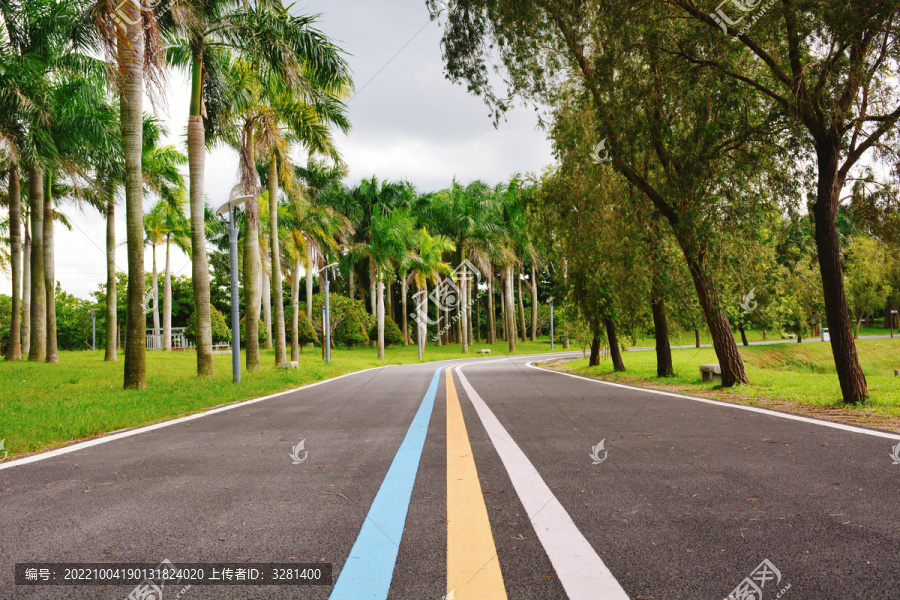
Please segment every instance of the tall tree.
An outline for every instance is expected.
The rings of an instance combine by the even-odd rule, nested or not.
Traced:
[[[198,375],[210,378],[213,374],[211,326],[208,311],[210,295],[204,224],[204,181],[207,138],[212,141],[225,135],[220,113],[238,90],[228,85],[226,52],[232,50],[242,54],[265,70],[280,74],[288,84],[300,88],[315,89],[314,82],[335,84],[347,79],[348,67],[340,52],[327,37],[315,28],[315,17],[290,15],[279,0],[236,2],[232,0],[179,0],[167,16],[162,26],[178,33],[169,38],[169,58],[171,63],[191,73],[191,92],[188,131],[188,149],[190,164],[190,204],[191,210],[193,283],[198,336]]]

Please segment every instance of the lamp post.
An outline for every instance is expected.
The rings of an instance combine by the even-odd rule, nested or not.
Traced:
[[[88,311],[92,317],[92,351],[96,352],[96,313],[98,309],[91,309]]]
[[[554,310],[553,299],[552,297],[548,299],[548,303],[550,307],[550,319],[551,347],[551,351],[555,350],[554,349]]]
[[[227,212],[229,216],[229,235],[232,309],[232,357],[233,383],[240,383],[241,379],[240,354],[240,334],[238,260],[238,232],[235,220],[234,209],[254,197],[251,195],[235,193],[238,188],[234,189],[230,201],[223,204],[217,211],[217,215],[222,216]]]
[[[330,282],[328,276],[328,269],[339,264],[335,262],[325,266],[321,269],[324,275],[324,295],[325,299],[324,308],[325,313],[324,318],[324,328],[323,333],[325,348],[325,360],[327,364],[330,364],[331,355],[330,354],[331,337],[330,328]]]

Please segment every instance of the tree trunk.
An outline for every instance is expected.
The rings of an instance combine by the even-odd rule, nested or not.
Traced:
[[[393,300],[393,283],[392,281],[389,283],[384,283],[385,291],[385,308],[386,314],[396,321],[396,316],[393,309],[394,305]],[[393,278],[393,273],[388,274],[391,279]]]
[[[674,375],[666,312],[664,299],[661,297],[661,293],[658,289],[653,292],[653,299],[651,303],[651,309],[654,323],[654,327],[656,347],[657,369],[657,377],[669,377]]]
[[[163,299],[163,350],[168,352],[172,350],[171,322],[172,318],[172,290],[171,271],[170,240],[171,234],[167,234],[166,239],[166,254]]]
[[[438,346],[443,346],[443,337],[442,328],[446,325],[446,321],[442,317],[442,300],[441,293],[440,276],[436,276],[435,281],[435,325],[436,330],[435,345]],[[426,303],[427,301],[427,294],[426,296]]]
[[[144,311],[145,284],[144,280],[143,179],[142,170],[143,96],[144,34],[143,21],[138,3],[129,1],[123,8],[130,18],[125,26],[125,40],[119,44],[119,56],[121,87],[120,122],[125,163],[126,226],[128,257],[128,279],[124,371],[124,389],[142,389],[146,387],[146,319]]]
[[[744,325],[743,320],[740,320],[738,326],[739,324],[739,330],[741,337],[743,346],[749,346],[748,340],[746,334]]]
[[[258,221],[256,199],[254,198],[248,202],[248,217],[245,222],[243,276],[244,280],[246,364],[248,371],[254,372],[260,369],[259,322],[261,295],[260,291],[261,283],[261,269],[258,236]],[[253,216],[249,214],[252,210]]]
[[[7,361],[22,360],[21,327],[22,307],[22,235],[21,192],[17,164],[13,161],[10,167],[7,191],[9,202],[9,224],[12,289],[9,345],[5,357]]]
[[[473,317],[474,327],[475,341],[481,344],[481,336],[480,319],[481,305],[480,300],[477,296],[473,305]]]
[[[460,281],[460,295],[458,299],[459,315],[458,327],[459,338],[461,345],[461,350],[463,354],[468,353],[469,347],[468,324],[468,300],[467,296],[468,280],[468,271],[463,264]],[[466,261],[465,249],[461,247],[461,262]]]
[[[535,264],[532,262],[531,277],[532,296],[531,317],[531,341],[537,341],[538,334],[537,330],[538,316],[538,293],[537,270]]]
[[[355,266],[351,265],[349,269],[348,286],[348,295],[351,300],[354,299],[354,295],[355,291],[354,287],[355,285]]]
[[[505,266],[500,275],[500,304],[501,320],[500,337],[503,341],[507,341],[508,325],[506,310],[506,301]]]
[[[307,266],[305,278],[307,309],[307,316],[312,323],[313,299],[314,277],[315,277],[314,268],[311,260],[310,260]]]
[[[152,316],[153,320],[153,336],[160,336],[160,317],[159,304],[158,281],[158,272],[156,256],[156,248],[157,244],[155,242],[151,244],[152,256],[152,277],[151,284],[152,288],[153,310]]]
[[[299,259],[295,259],[292,272],[291,298],[292,318],[291,362],[299,360],[299,313],[300,270],[301,266]]]
[[[689,255],[688,251],[684,250],[688,265],[695,287],[700,305],[703,310],[711,335],[715,352],[719,361],[722,377],[722,383],[724,387],[730,387],[742,383],[748,383],[742,359],[737,347],[727,316],[721,308],[718,293],[712,283],[705,261],[705,253],[701,252],[696,256]]]
[[[401,275],[401,300],[403,336],[404,340],[403,345],[405,346],[410,344],[410,337],[409,332],[407,310],[408,312],[408,303],[407,299],[408,291],[407,275],[404,271]],[[418,342],[418,335],[417,337],[417,344]]]
[[[605,325],[609,346],[615,372],[622,372],[626,371],[622,357],[620,347],[617,340],[617,336],[614,322],[609,318],[605,318]]]
[[[474,282],[467,282],[466,287],[466,308],[467,316],[466,325],[466,330],[468,345],[471,346],[474,344],[474,330],[475,326],[474,315],[474,299],[476,291]]]
[[[836,369],[845,403],[859,403],[868,397],[867,381],[859,363],[856,347],[853,338],[843,279],[839,236],[836,226],[836,218],[843,184],[838,171],[839,154],[838,143],[817,144],[818,177],[817,198],[813,208],[817,252],[822,281],[825,312]]]
[[[589,361],[589,366],[599,366],[600,360],[600,351],[601,339],[599,333],[599,331],[595,331],[593,335],[591,345],[591,349]]]
[[[524,342],[528,339],[527,335],[522,288],[522,281],[521,274],[517,272],[516,274],[518,298],[519,325],[521,334],[521,341]]]
[[[266,262],[265,258],[262,254],[262,245],[260,248],[261,252],[260,261],[261,269],[260,273],[261,279],[261,297],[262,317],[265,330],[267,334],[266,339],[263,343],[263,348],[271,349],[273,347],[271,297],[271,278],[272,274],[266,272]]]
[[[192,266],[192,285],[194,300],[197,367],[198,377],[212,378],[214,374],[210,305],[210,273],[206,248],[205,223],[205,204],[204,185],[206,152],[205,133],[203,121],[202,92],[203,71],[200,56],[193,56],[192,89],[187,135],[190,181],[191,262]]]
[[[700,332],[699,328],[694,330],[695,334],[695,347],[700,349],[701,345]]]
[[[50,363],[59,363],[57,343],[57,330],[55,296],[56,281],[55,276],[54,245],[54,224],[52,202],[52,177],[49,173],[45,179],[44,218],[43,226],[44,232],[44,238],[43,242],[46,303],[46,353],[45,362]]]
[[[378,267],[376,273],[376,277],[377,287],[376,291],[377,297],[376,311],[377,325],[377,337],[378,357],[379,361],[384,359],[384,324],[385,320],[384,293],[384,287],[382,269]]]
[[[377,278],[376,269],[373,261],[369,258],[370,286],[370,304],[372,316],[377,319],[377,296],[378,296],[376,288],[377,284]]]
[[[109,186],[107,204],[106,259],[107,277],[106,311],[106,319],[105,328],[106,336],[104,361],[117,362],[117,284],[115,264],[115,249],[116,245],[115,228],[115,214],[114,189],[111,184]]]
[[[493,273],[490,273],[488,283],[488,305],[487,312],[488,338],[487,340],[489,344],[497,344],[495,304],[494,291],[494,280]]]
[[[274,301],[274,319],[273,326],[276,365],[286,361],[286,342],[283,289],[283,283],[278,222],[278,202],[279,192],[277,161],[274,155],[270,161],[268,178],[269,194],[270,233],[271,264],[272,278],[271,286],[272,290],[271,294]]]
[[[516,341],[517,336],[516,331],[515,317],[513,284],[512,280],[513,276],[512,266],[507,266],[505,278],[506,292],[507,333],[507,337],[509,345],[509,352],[513,354],[516,350]]]
[[[31,257],[32,247],[30,230],[31,220],[27,215],[23,227],[25,233],[23,250],[22,255],[23,270],[22,283],[22,333],[21,340],[23,357],[28,356],[30,352],[31,342],[31,298],[32,292]]]
[[[29,170],[29,195],[31,206],[31,284],[30,347],[28,358],[31,361],[44,361],[46,357],[46,298],[44,268],[44,254],[43,250],[44,230],[43,224],[44,212],[44,198],[43,173],[40,167],[32,165]]]

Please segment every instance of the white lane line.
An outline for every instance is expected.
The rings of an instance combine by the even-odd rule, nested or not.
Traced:
[[[627,594],[580,531],[529,460],[465,377],[460,366],[456,371],[469,399],[475,408],[508,473],[513,485],[546,552],[570,600],[629,600]]]
[[[242,407],[336,381],[343,378],[386,367],[374,367],[371,368],[312,383],[293,389],[269,395],[224,406],[182,417],[109,435],[49,451],[6,462],[0,463],[0,470],[31,463],[69,453],[74,452],[98,445],[196,419],[210,415]]]
[[[629,390],[666,396],[725,407],[748,411],[791,420],[857,433],[896,440],[900,440],[900,434],[862,428],[850,425],[817,419],[750,406],[714,400],[676,393],[663,391],[652,388],[646,388],[605,381],[537,366],[534,362],[529,362],[526,366],[542,371],[563,375],[590,382]]]

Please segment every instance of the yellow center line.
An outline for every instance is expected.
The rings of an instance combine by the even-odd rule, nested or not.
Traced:
[[[448,532],[447,555],[448,569],[447,588],[455,600],[506,600],[507,598],[490,524],[474,459],[452,373],[449,366],[446,371],[447,435],[447,492]]]

